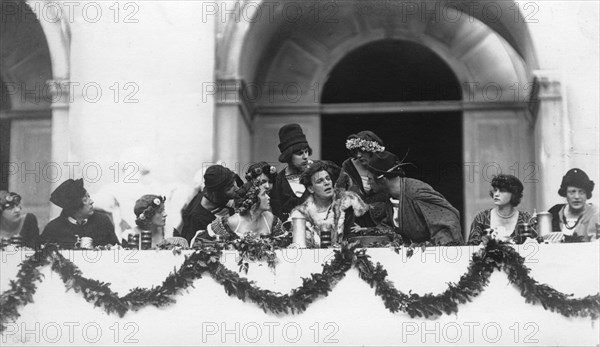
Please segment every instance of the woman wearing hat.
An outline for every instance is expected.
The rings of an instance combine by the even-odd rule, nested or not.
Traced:
[[[351,152],[351,158],[346,159],[342,165],[341,173],[335,184],[336,188],[340,188],[352,191],[358,194],[364,201],[370,205],[370,212],[374,221],[381,221],[385,216],[385,201],[389,198],[385,192],[380,192],[377,185],[371,186],[372,182],[368,179],[368,164],[370,159],[374,153],[380,153],[384,151],[383,141],[372,131],[366,130],[349,136],[346,141],[346,148]],[[376,222],[373,222],[367,226],[374,226]]]
[[[227,240],[232,240],[240,238],[246,238],[257,239],[263,237],[279,238],[284,235],[281,220],[274,215],[271,211],[270,199],[267,188],[256,181],[251,181],[243,185],[238,191],[238,196],[235,200],[235,214],[229,217],[219,217],[212,222],[206,230],[199,231],[192,241],[192,245],[201,245],[204,241]]]
[[[272,190],[270,195],[273,202],[273,213],[283,220],[287,220],[290,212],[293,208],[303,202],[307,198],[309,194],[304,186],[300,182],[300,176],[305,169],[309,166],[311,162],[309,158],[312,154],[312,150],[307,141],[301,127],[297,124],[285,124],[279,131],[280,144],[278,146],[281,153],[278,159],[283,163],[287,163],[287,165],[277,176]]]
[[[301,181],[309,194],[307,199],[293,210],[302,214],[306,219],[307,224],[306,243],[308,247],[320,247],[321,241],[321,231],[326,230],[331,231],[331,244],[335,245],[348,236],[354,227],[355,219],[364,215],[368,212],[369,208],[355,192],[334,189],[331,171],[332,167],[327,162],[321,161],[316,161],[302,173]]]
[[[549,211],[552,215],[553,219],[552,223],[554,231],[561,231],[565,236],[565,242],[584,242],[599,238],[596,233],[596,225],[598,222],[598,211],[596,207],[587,203],[587,199],[590,199],[595,185],[584,171],[577,168],[568,171],[563,178],[558,193],[562,197],[566,198],[566,204],[558,204],[552,207]]]
[[[429,241],[437,245],[462,244],[463,240],[461,231],[459,213],[442,195],[427,184],[419,180],[406,177],[401,168],[402,164],[397,156],[387,151],[372,154],[368,165],[369,175],[382,189],[390,195],[390,199],[386,202],[386,217],[382,224],[390,227],[401,236],[406,243],[414,242],[419,243]]]
[[[74,248],[79,238],[88,237],[92,239],[94,246],[114,245],[119,243],[114,230],[114,226],[108,217],[102,214],[95,214],[93,206],[94,202],[86,190],[83,186],[83,179],[74,180],[70,179],[63,183],[53,191],[50,197],[50,201],[63,209],[60,216],[49,222],[45,228],[41,236],[44,243],[55,243],[64,248]]]
[[[206,230],[207,226],[219,216],[228,216],[234,213],[227,205],[230,200],[236,198],[236,175],[226,167],[219,165],[212,165],[206,171],[204,175],[204,189],[194,197],[188,205],[182,212],[182,219],[183,223],[181,232],[181,236],[190,242],[198,230]]]
[[[144,195],[135,202],[134,213],[136,217],[135,221],[136,227],[125,231],[122,236],[122,244],[127,245],[129,235],[140,235],[140,243],[141,241],[141,233],[144,231],[151,231],[152,235],[152,245],[155,246],[164,239],[164,228],[166,223],[165,202],[166,198],[156,195]]]
[[[493,200],[494,208],[483,210],[476,215],[471,225],[469,237],[469,244],[480,244],[486,228],[490,228],[495,231],[498,239],[506,241],[514,236],[519,224],[528,223],[532,216],[527,211],[519,211],[516,208],[522,200],[524,187],[518,178],[512,175],[501,174],[493,177],[491,184],[492,189],[489,193]]]
[[[1,212],[0,221],[0,239],[9,239],[14,236],[20,236],[22,239],[23,245],[35,249],[39,243],[39,232],[37,220],[34,214],[26,213],[22,213],[22,209],[20,204],[21,200],[21,196],[15,192],[0,191],[0,208]]]

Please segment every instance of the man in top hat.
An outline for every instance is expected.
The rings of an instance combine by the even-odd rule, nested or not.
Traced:
[[[278,159],[281,163],[287,163],[286,168],[279,172],[275,180],[270,195],[271,200],[272,212],[283,221],[287,220],[290,212],[293,208],[306,200],[310,194],[306,190],[305,186],[300,183],[300,177],[305,168],[311,163],[309,158],[312,154],[312,150],[308,143],[300,125],[296,124],[287,124],[280,128],[279,133],[280,144],[278,146],[281,153]]]
[[[427,184],[419,180],[406,177],[397,156],[386,151],[372,155],[367,167],[370,179],[392,197],[386,202],[386,217],[382,223],[398,232],[406,243],[429,241],[438,245],[463,244],[460,222],[459,213],[442,195]]]
[[[64,182],[51,193],[50,201],[63,209],[60,216],[49,222],[42,233],[41,238],[44,243],[56,243],[63,248],[70,249],[74,248],[78,238],[89,237],[93,239],[93,246],[101,246],[118,244],[118,240],[114,230],[114,226],[108,217],[102,214],[94,214],[93,201],[83,185],[83,179],[74,180],[70,179]]]
[[[204,175],[204,189],[196,195],[182,212],[182,219],[183,223],[180,235],[190,242],[198,230],[206,230],[207,226],[219,216],[229,216],[233,214],[233,209],[227,204],[236,197],[236,181],[238,185],[241,180],[238,176],[229,169],[220,165],[213,165],[208,168]]]

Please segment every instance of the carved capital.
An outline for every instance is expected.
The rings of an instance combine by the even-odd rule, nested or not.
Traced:
[[[47,89],[49,93],[48,97],[50,98],[52,108],[69,108],[69,103],[73,101],[70,93],[71,89],[71,81],[64,79],[55,79],[46,81]]]
[[[562,86],[561,79],[555,71],[547,70],[536,70],[534,74],[539,84],[539,89],[537,95],[537,99],[541,100],[550,99],[562,99]]]

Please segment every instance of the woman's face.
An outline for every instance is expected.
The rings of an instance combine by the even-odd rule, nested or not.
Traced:
[[[372,153],[370,152],[366,152],[361,150],[357,150],[356,154],[356,158],[360,163],[362,165],[366,167],[368,164],[372,156]]]
[[[260,187],[266,189],[268,193],[272,189],[273,185],[273,184],[269,179],[264,173],[260,173],[262,174],[256,178],[255,177],[255,182],[257,182]]]
[[[587,199],[587,194],[583,189],[571,186],[567,186],[566,195],[567,202],[571,210],[575,210],[576,211],[584,209]]]
[[[318,172],[313,175],[311,179],[312,183],[312,187],[307,188],[315,197],[322,199],[328,199],[332,198],[334,193],[333,189],[333,185],[332,181],[328,172],[323,170]]]
[[[270,198],[268,194],[269,190],[262,186],[259,195],[259,204],[258,209],[264,211],[270,210],[271,208],[270,202]]]
[[[509,192],[504,189],[500,189],[496,187],[492,187],[492,197],[495,205],[498,206],[504,206],[509,205],[512,197],[512,193]]]
[[[289,164],[299,171],[303,171],[308,165],[309,152],[308,147],[304,149],[300,150],[293,153],[290,159],[290,160]]]
[[[18,204],[9,209],[6,209],[2,211],[2,218],[8,221],[9,222],[14,222],[18,221],[21,215],[21,208],[20,204]]]
[[[166,219],[167,215],[165,211],[165,207],[163,203],[156,211],[153,216],[151,220],[151,223],[156,226],[164,226],[166,223]]]

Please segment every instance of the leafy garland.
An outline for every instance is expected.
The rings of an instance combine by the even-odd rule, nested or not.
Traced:
[[[260,239],[262,238],[257,239],[249,235],[246,237],[232,240],[231,248],[236,250],[239,252],[240,258],[238,262],[239,270],[241,272],[248,273],[249,265],[249,261],[255,262],[260,261],[266,261],[269,267],[274,270],[276,267],[277,259],[275,251],[275,246],[268,238]]]
[[[343,243],[341,249],[335,250],[333,260],[323,266],[322,273],[314,273],[302,280],[302,285],[286,295],[259,288],[253,282],[226,268],[218,261],[225,244],[220,243],[208,244],[186,257],[180,268],[167,276],[160,286],[148,288],[135,288],[123,297],[112,291],[107,283],[83,277],[77,266],[64,257],[55,249],[39,251],[21,263],[16,281],[10,281],[10,288],[0,296],[0,333],[5,330],[7,322],[16,320],[19,316],[18,307],[32,302],[36,287],[35,283],[43,278],[38,268],[50,264],[53,271],[58,273],[67,288],[81,293],[88,302],[103,308],[108,314],[115,313],[122,317],[128,310],[135,311],[149,305],[160,307],[175,303],[173,296],[192,286],[194,281],[206,273],[223,286],[226,293],[243,301],[248,300],[258,305],[264,312],[281,313],[301,313],[316,299],[329,293],[352,266],[359,271],[359,277],[368,283],[383,300],[386,308],[392,312],[405,312],[411,316],[427,317],[458,312],[458,304],[469,302],[483,291],[493,270],[502,270],[507,274],[510,282],[517,286],[528,303],[539,303],[545,308],[568,317],[574,316],[598,318],[600,314],[600,293],[577,299],[556,290],[545,284],[540,284],[528,275],[530,271],[524,264],[524,259],[509,245],[492,240],[473,255],[467,271],[457,283],[450,283],[445,291],[438,295],[428,294],[421,295],[413,293],[406,294],[396,289],[391,281],[387,279],[387,272],[380,263],[373,264],[365,249],[359,249],[357,243],[349,244]]]

